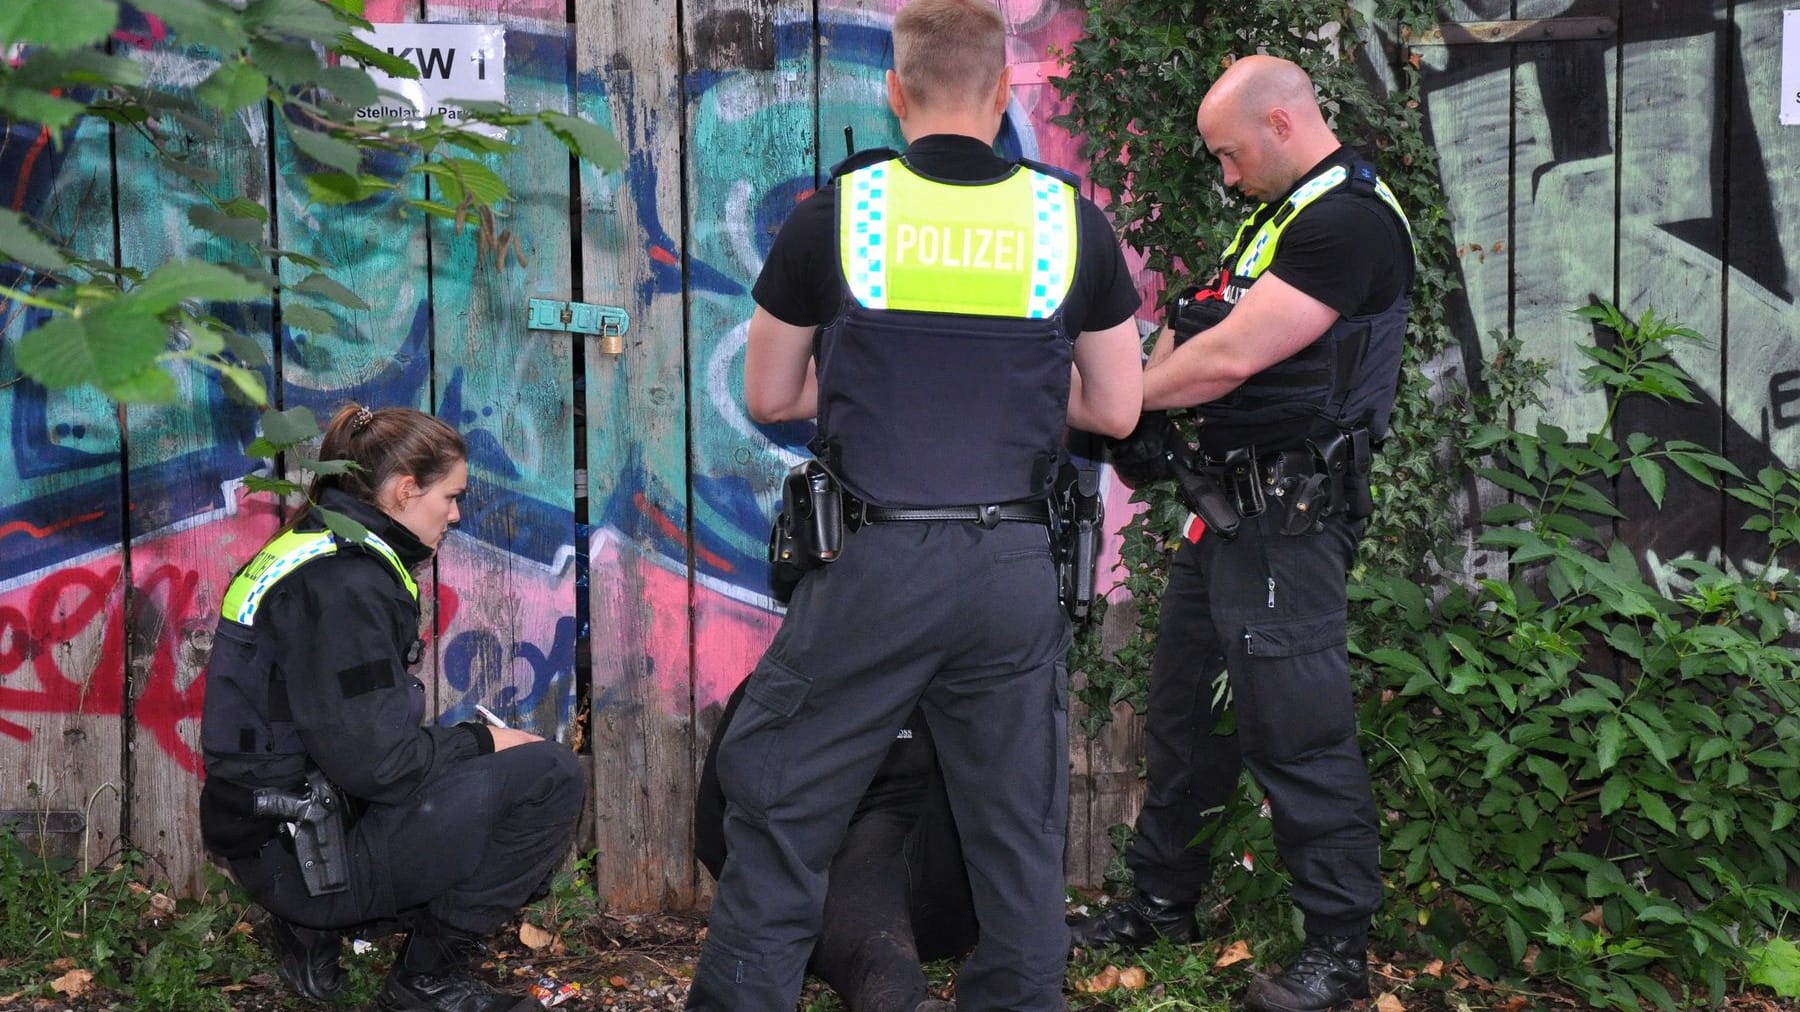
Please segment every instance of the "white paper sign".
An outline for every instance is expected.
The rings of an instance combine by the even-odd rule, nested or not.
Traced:
[[[1782,51],[1781,96],[1779,122],[1784,125],[1800,125],[1800,10],[1791,10],[1784,11]]]
[[[414,64],[421,71],[417,79],[392,78],[372,66],[366,70],[384,93],[380,103],[358,110],[357,119],[396,122],[417,122],[427,115],[442,115],[448,123],[459,126],[462,113],[456,101],[505,101],[505,28],[491,25],[408,23],[374,25],[372,30],[356,32],[357,37],[368,44]],[[497,137],[504,133],[500,129],[472,124],[473,128]]]

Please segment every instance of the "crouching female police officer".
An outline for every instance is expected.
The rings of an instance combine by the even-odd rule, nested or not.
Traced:
[[[334,535],[308,506],[240,571],[227,589],[209,670],[201,733],[207,779],[200,800],[202,838],[270,917],[266,937],[284,980],[308,999],[329,1000],[344,986],[338,955],[344,929],[371,923],[410,931],[376,1002],[383,1011],[493,1012],[539,1008],[532,998],[499,993],[467,971],[470,950],[532,898],[561,860],[581,810],[585,780],[571,750],[523,731],[474,725],[420,726],[426,712],[425,686],[411,673],[423,653],[415,569],[428,561],[458,516],[468,477],[464,440],[446,424],[416,410],[349,406],[339,411],[325,431],[319,459],[351,461],[357,468],[314,477],[310,501],[363,524],[369,535],[360,541]]]

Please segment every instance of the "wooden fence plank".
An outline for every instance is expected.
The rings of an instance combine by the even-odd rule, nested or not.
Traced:
[[[582,113],[611,127],[629,155],[624,175],[603,175],[585,166],[580,177],[582,297],[626,308],[632,320],[619,354],[607,354],[594,339],[585,348],[586,435],[589,515],[593,776],[597,889],[614,910],[687,908],[698,888],[691,853],[695,752],[692,731],[686,388],[682,294],[686,273],[681,162],[683,139],[680,18],[676,0],[653,0],[628,9],[603,4],[582,9],[576,27],[577,106]]]
[[[282,322],[278,332],[277,403],[284,408],[305,407],[315,412],[322,427],[343,404],[353,401],[371,408],[398,406],[431,409],[431,357],[427,227],[420,214],[405,207],[405,200],[424,197],[423,182],[406,171],[410,163],[400,158],[365,156],[363,169],[399,184],[396,189],[351,206],[330,206],[310,203],[303,175],[321,167],[297,152],[284,131],[277,134],[274,221],[279,246],[322,260],[324,274],[352,288],[368,307],[357,310],[318,300],[302,300],[307,307],[324,311],[334,319],[333,328],[315,330]],[[419,574],[422,631],[435,647],[439,596],[435,572]],[[313,272],[284,259],[279,268],[284,287],[296,285]],[[435,685],[439,651],[432,649],[414,673],[428,685]],[[417,20],[417,8],[389,3],[372,15]]]
[[[129,728],[128,736],[129,836],[150,862],[151,873],[165,876],[183,893],[198,893],[206,860],[199,835],[197,803],[201,776],[199,734],[204,669],[225,588],[235,569],[277,526],[273,506],[261,499],[240,502],[240,479],[253,463],[242,452],[255,432],[256,412],[228,398],[213,374],[185,369],[176,378],[180,393],[172,405],[136,405],[127,410],[130,513],[129,531],[131,587],[127,613]],[[166,166],[150,145],[134,134],[123,133],[117,143],[121,263],[147,271],[171,259],[199,259],[262,268],[252,247],[221,239],[190,224],[190,212],[214,210],[201,191]],[[268,203],[267,122],[261,104],[232,115],[201,118],[217,135],[212,142],[193,145],[191,164],[217,173],[217,182],[206,188],[221,202],[240,197],[264,206]],[[151,79],[199,80],[217,64],[209,53],[177,42],[144,54]],[[269,315],[220,306],[220,314],[272,355]]]
[[[1703,4],[1628,4],[1622,13],[1619,145],[1619,306],[1633,318],[1653,309],[1701,332],[1709,345],[1683,350],[1681,360],[1692,376],[1699,402],[1690,406],[1638,398],[1621,406],[1614,434],[1620,441],[1635,431],[1720,449],[1724,246],[1726,220],[1724,181],[1729,170],[1726,134],[1730,118],[1719,114],[1731,100],[1727,62],[1729,26]],[[1654,575],[1664,561],[1706,551],[1720,542],[1721,496],[1670,468],[1667,496],[1660,511],[1628,471],[1620,477],[1621,535]]]
[[[64,833],[34,819],[15,824],[22,839],[41,840],[52,853],[93,864],[115,854],[120,835],[124,794],[124,516],[120,427],[112,404],[89,388],[52,392],[21,376],[10,350],[26,331],[45,323],[46,315],[0,298],[0,420],[9,439],[0,455],[0,811],[77,813],[82,830]],[[103,261],[114,256],[109,125],[89,119],[59,141],[40,129],[13,125],[0,135],[0,178],[17,181],[4,195],[5,207],[41,218],[56,238]],[[16,284],[12,269],[0,266],[0,278]]]
[[[1800,128],[1778,124],[1773,82],[1780,81],[1779,60],[1784,9],[1795,6],[1778,0],[1754,0],[1733,6],[1732,43],[1726,54],[1731,69],[1730,187],[1726,192],[1726,319],[1728,328],[1719,335],[1726,362],[1719,397],[1728,413],[1723,444],[1726,455],[1752,473],[1770,463],[1800,469],[1800,334],[1800,316],[1793,305],[1800,292]],[[1766,538],[1741,532],[1742,523],[1753,514],[1746,505],[1727,500],[1723,541],[1725,558],[1753,574],[1769,560]],[[1775,563],[1793,569],[1800,564],[1791,550]]]
[[[1605,415],[1601,398],[1584,390],[1580,372],[1588,361],[1577,351],[1582,325],[1568,316],[1571,307],[1611,294],[1614,284],[1614,208],[1616,155],[1613,149],[1611,39],[1592,41],[1558,41],[1515,45],[1512,97],[1512,226],[1509,252],[1512,278],[1512,329],[1524,344],[1524,354],[1551,363],[1544,407],[1522,410],[1515,423],[1528,431],[1541,419],[1577,433],[1592,430]],[[1520,0],[1514,15],[1521,19],[1557,16],[1567,8],[1566,0]],[[1584,5],[1598,16],[1616,10],[1616,0]]]
[[[575,710],[574,413],[571,333],[527,329],[530,298],[568,299],[571,267],[569,151],[545,130],[512,130],[516,150],[490,163],[511,191],[500,227],[518,244],[504,264],[482,254],[473,236],[440,219],[431,223],[434,397],[438,414],[462,432],[470,451],[470,491],[460,525],[439,554],[441,650],[437,696],[443,722],[477,718],[472,706],[483,702],[509,723],[551,737],[568,737]],[[570,91],[567,29],[562,3],[436,2],[427,3],[428,20],[505,25],[506,99],[517,112],[568,111]]]

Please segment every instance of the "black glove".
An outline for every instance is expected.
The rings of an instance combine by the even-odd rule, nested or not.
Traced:
[[[1219,298],[1215,291],[1190,288],[1168,305],[1165,315],[1165,323],[1173,332],[1174,346],[1178,347],[1197,333],[1215,326],[1226,318],[1234,305]]]
[[[1130,488],[1137,489],[1154,482],[1172,478],[1173,474],[1169,461],[1170,450],[1179,438],[1179,432],[1165,411],[1144,411],[1135,429],[1125,438],[1107,440],[1108,458],[1122,481]]]

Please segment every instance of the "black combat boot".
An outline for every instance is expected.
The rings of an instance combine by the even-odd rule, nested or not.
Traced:
[[[1127,900],[1114,903],[1071,925],[1071,938],[1074,945],[1088,949],[1111,946],[1129,950],[1143,949],[1160,936],[1178,944],[1187,944],[1196,940],[1195,903],[1165,900],[1139,889]]]
[[[340,963],[341,935],[335,931],[306,928],[270,915],[263,928],[263,938],[275,960],[279,977],[299,995],[316,1002],[332,1002],[345,988],[345,974]]]
[[[1366,963],[1366,936],[1322,936],[1308,935],[1300,954],[1284,972],[1274,977],[1258,977],[1253,981],[1245,995],[1246,1008],[1260,1012],[1323,1012],[1345,1006],[1353,1001],[1368,998],[1370,994]]]
[[[480,940],[476,938],[434,923],[415,927],[385,980],[375,1005],[382,1012],[538,1012],[543,1006],[532,996],[502,993],[472,973],[468,963]]]

